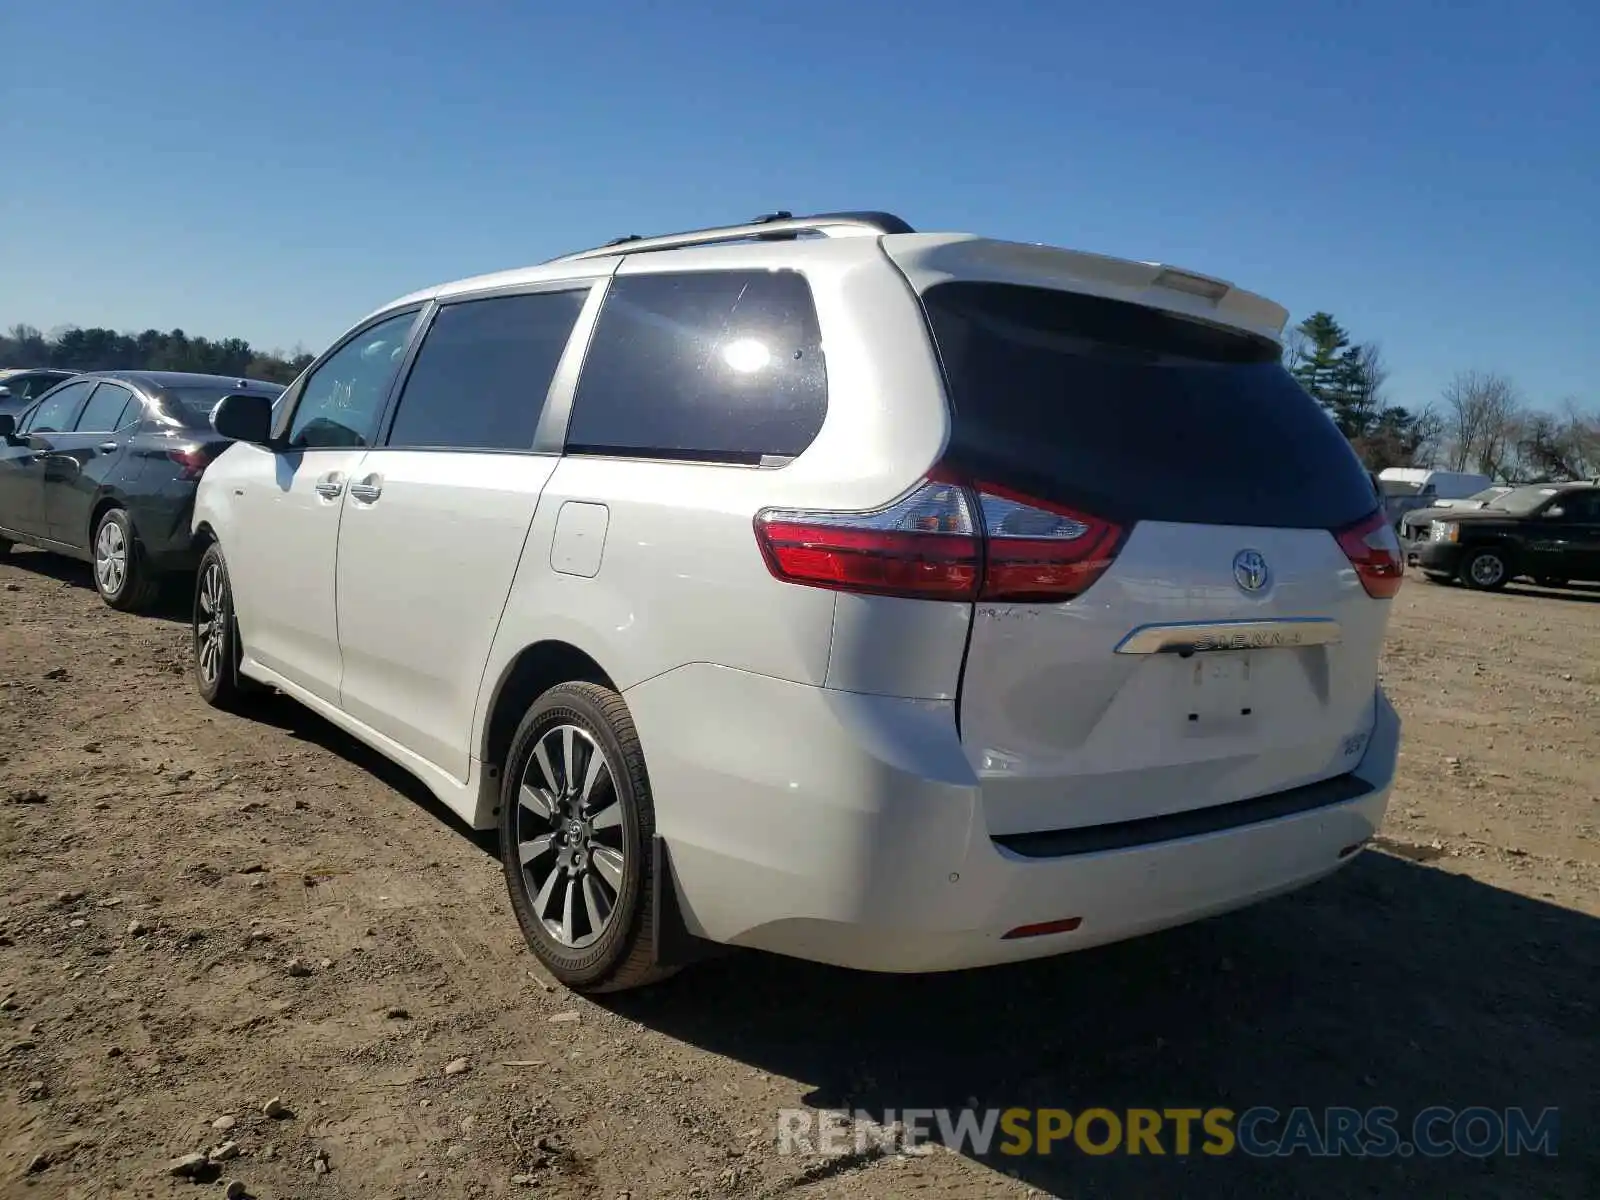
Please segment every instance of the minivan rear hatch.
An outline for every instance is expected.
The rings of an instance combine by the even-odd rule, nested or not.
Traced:
[[[1002,544],[1014,519],[1021,539],[1039,514],[1112,535],[1077,596],[977,603],[959,695],[961,740],[983,784],[984,816],[993,835],[1129,821],[1269,794],[1344,773],[1357,765],[1373,722],[1377,662],[1399,559],[1365,471],[1336,427],[1281,366],[1270,302],[1250,297],[1229,307],[1230,286],[1213,281],[1209,300],[1185,281],[1161,307],[1160,267],[1126,263],[1147,273],[1115,294],[1078,274],[1081,256],[1062,255],[1053,287],[1048,249],[1004,247],[986,279],[980,247],[964,246],[960,272],[928,265],[932,250],[884,241],[921,297],[945,375],[953,425],[941,470],[969,482],[985,511],[991,545]]]

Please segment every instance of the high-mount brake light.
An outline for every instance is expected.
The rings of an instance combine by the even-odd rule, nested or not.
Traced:
[[[847,591],[928,599],[1061,602],[1085,592],[1109,566],[1121,544],[1123,529],[1111,522],[987,482],[964,483],[937,469],[907,495],[882,509],[863,512],[765,510],[755,520],[757,539],[772,575],[790,582]]]
[[[1380,509],[1362,520],[1335,532],[1335,538],[1355,569],[1362,584],[1369,596],[1386,599],[1394,596],[1400,588],[1404,572],[1404,558],[1398,538],[1384,512]]]

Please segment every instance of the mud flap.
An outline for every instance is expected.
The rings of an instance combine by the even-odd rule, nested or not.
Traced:
[[[679,967],[730,953],[733,948],[698,937],[688,930],[680,906],[676,881],[667,844],[661,836],[655,835],[652,840],[652,943],[654,947],[654,965],[661,967]]]

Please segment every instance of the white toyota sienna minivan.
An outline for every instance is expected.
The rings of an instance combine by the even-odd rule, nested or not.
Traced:
[[[1379,653],[1403,561],[1364,469],[1336,429],[1279,362],[1284,308],[1220,280],[1169,267],[959,234],[920,234],[887,213],[841,213],[622,241],[540,265],[432,288],[384,306],[309,367],[276,408],[254,395],[225,398],[211,419],[235,443],[203,475],[193,525],[205,548],[193,613],[197,685],[211,704],[238,710],[265,687],[287,694],[408,769],[476,829],[498,828],[512,905],[533,952],[566,985],[595,992],[644,984],[722,943],[877,971],[934,971],[1058,954],[1215,914],[1306,884],[1350,861],[1380,826],[1395,770],[1400,723],[1377,683]]]

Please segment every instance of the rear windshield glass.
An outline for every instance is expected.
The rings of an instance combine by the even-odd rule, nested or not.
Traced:
[[[181,386],[164,389],[161,394],[163,410],[184,427],[198,429],[208,428],[211,411],[224,396],[242,391],[268,396],[275,404],[283,389],[258,386],[246,389],[206,386]]]
[[[954,416],[949,458],[960,469],[1125,523],[1142,519],[1208,524],[1333,529],[1360,520],[1377,506],[1369,477],[1333,423],[1281,366],[1277,345],[1126,303],[1047,289],[988,283],[945,283],[929,288],[923,298],[946,375]]]

